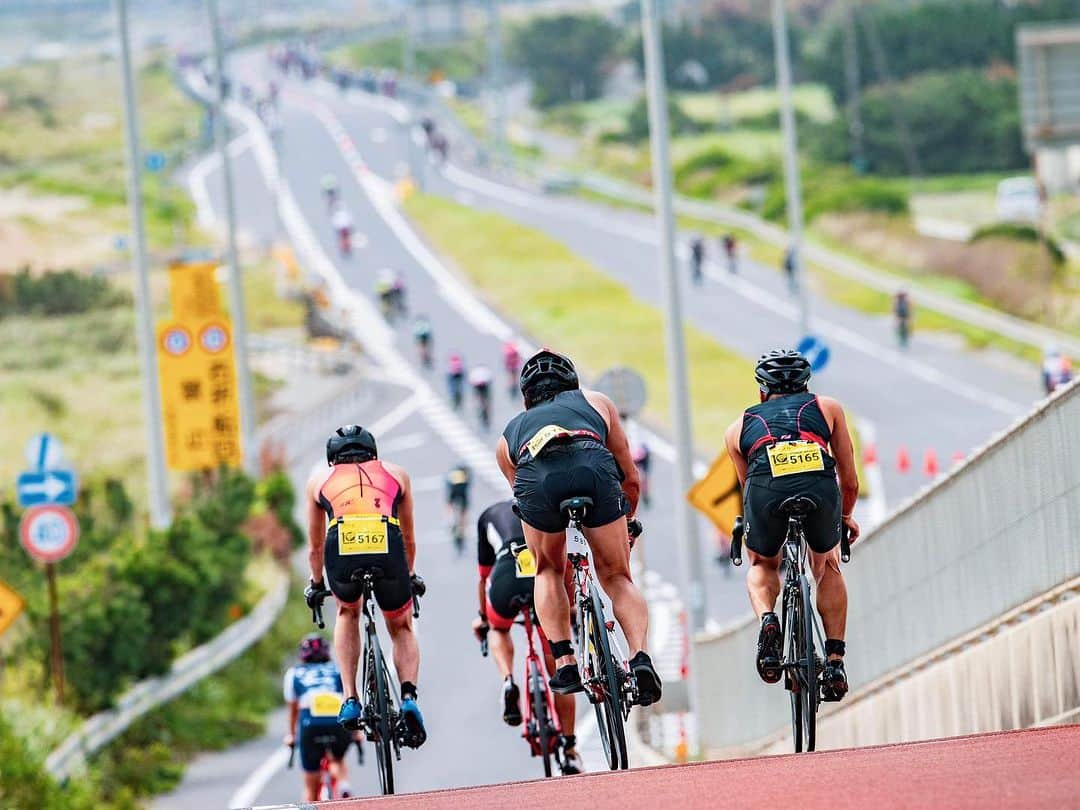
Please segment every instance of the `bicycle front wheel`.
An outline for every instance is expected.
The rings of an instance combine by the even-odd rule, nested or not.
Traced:
[[[805,681],[805,687],[802,691],[802,699],[803,729],[807,752],[815,751],[816,741],[816,717],[819,699],[819,684],[817,660],[815,649],[813,626],[813,608],[810,599],[809,582],[805,576],[800,576],[800,591],[802,604],[801,617],[801,646],[797,651],[803,663],[802,670]]]
[[[592,664],[590,668],[603,694],[603,699],[593,705],[608,764],[611,770],[628,768],[628,756],[622,710],[622,694],[621,683],[611,651],[611,646],[601,596],[595,584],[590,583],[589,629],[588,644]]]
[[[368,654],[371,658],[372,666],[372,687],[376,715],[374,724],[377,736],[375,743],[380,784],[383,795],[392,795],[394,791],[393,756],[392,750],[394,730],[391,720],[391,703],[388,676],[377,635],[372,633],[368,640]]]
[[[549,712],[546,693],[539,668],[535,660],[529,660],[529,697],[532,709],[532,721],[535,725],[536,736],[542,760],[545,777],[550,777],[552,773],[552,766],[551,757],[553,737],[553,729]]]

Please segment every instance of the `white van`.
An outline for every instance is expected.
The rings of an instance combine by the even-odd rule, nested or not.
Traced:
[[[999,219],[1004,221],[1027,222],[1036,224],[1040,221],[1042,213],[1042,205],[1037,182],[1034,178],[1026,176],[1003,179],[997,186],[997,214]]]

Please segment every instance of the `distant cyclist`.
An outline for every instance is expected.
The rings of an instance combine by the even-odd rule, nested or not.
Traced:
[[[339,185],[336,176],[332,174],[324,174],[320,182],[323,197],[328,210],[332,211],[336,208],[339,197]]]
[[[346,206],[340,203],[335,206],[331,219],[332,226],[337,236],[340,255],[347,257],[351,255],[352,247],[353,220]]]
[[[738,263],[737,244],[735,236],[731,233],[726,233],[722,239],[722,246],[726,259],[729,273],[733,274],[737,274],[738,270]]]
[[[335,631],[335,651],[342,675],[344,701],[336,718],[346,730],[358,730],[363,722],[356,681],[360,652],[359,634],[362,585],[351,576],[364,568],[379,567],[384,574],[374,585],[374,596],[383,615],[393,647],[393,659],[401,687],[402,741],[410,747],[420,747],[427,737],[417,699],[417,684],[420,654],[412,619],[413,593],[423,583],[415,573],[414,503],[409,475],[400,466],[379,460],[375,436],[358,425],[344,425],[327,439],[326,455],[330,470],[315,472],[307,484],[308,539],[311,580],[304,594],[309,607],[320,605],[325,560],[326,580],[338,604]],[[369,538],[369,548],[357,549],[359,537]]]
[[[350,795],[347,768],[342,759],[354,738],[336,720],[343,698],[342,679],[337,667],[331,662],[329,643],[321,635],[313,633],[304,637],[299,647],[299,664],[289,668],[284,676],[283,689],[284,699],[288,707],[287,733],[284,741],[287,746],[297,746],[304,775],[304,802],[315,802],[323,798],[344,798]],[[339,796],[320,797],[321,785],[320,765],[323,755],[328,755],[330,773],[337,783]]]
[[[1049,344],[1044,348],[1042,368],[1042,378],[1045,392],[1048,396],[1061,387],[1071,382],[1073,378],[1071,359],[1066,355],[1054,344]]]
[[[661,699],[662,683],[645,649],[648,629],[648,606],[630,577],[628,520],[637,510],[640,482],[619,414],[610,398],[598,392],[581,390],[576,369],[569,358],[544,348],[524,363],[519,382],[526,409],[509,421],[499,442],[496,457],[501,470],[512,487],[530,551],[537,561],[536,610],[550,640],[558,668],[550,683],[552,690],[563,695],[585,690],[570,639],[570,602],[564,588],[567,519],[559,507],[562,500],[577,496],[590,496],[594,503],[583,520],[598,579],[609,599],[633,655],[629,664],[638,686],[640,704],[646,706]]]
[[[757,655],[757,671],[765,683],[776,683],[781,677],[782,627],[773,609],[782,586],[779,571],[788,520],[777,509],[788,496],[805,495],[818,506],[804,521],[810,566],[817,584],[817,606],[824,626],[826,661],[822,678],[824,699],[840,700],[849,689],[844,664],[847,591],[839,565],[838,545],[845,526],[853,543],[859,535],[859,527],[852,517],[859,490],[853,447],[842,405],[833,398],[818,396],[807,391],[812,369],[804,356],[795,351],[774,350],[760,357],[755,370],[761,403],[747,409],[726,431],[725,441],[744,491],[745,541],[751,566],[746,580],[752,608],[761,621]],[[783,443],[801,451],[806,460],[799,469],[788,471],[774,448]]]
[[[486,430],[490,427],[491,417],[491,388],[493,380],[492,372],[486,366],[477,365],[469,372],[468,381],[476,399],[479,417],[482,427]]]
[[[513,399],[519,396],[518,383],[518,376],[520,371],[521,361],[521,355],[519,350],[515,341],[509,340],[503,344],[503,361],[504,367],[507,377],[509,396]]]
[[[526,547],[523,528],[512,508],[512,501],[504,500],[491,505],[480,515],[477,529],[479,578],[479,615],[473,622],[473,630],[479,638],[487,635],[493,660],[503,679],[502,695],[503,719],[510,726],[521,725],[520,689],[513,679],[514,646],[510,630],[521,609],[518,600],[528,606],[532,605],[536,565]],[[563,733],[561,740],[565,759],[563,774],[581,773],[584,769],[580,757],[575,749],[575,698],[570,695],[555,694],[555,707]],[[554,671],[554,663],[540,629],[548,671]],[[523,552],[526,557],[514,556]]]
[[[453,352],[448,359],[447,378],[447,386],[452,405],[455,410],[461,410],[466,372],[463,360],[459,354]]]
[[[433,364],[432,348],[433,336],[433,327],[429,318],[422,313],[414,319],[413,335],[422,365],[426,368],[431,368]]]
[[[906,348],[909,342],[912,316],[912,308],[909,296],[906,290],[900,289],[895,294],[893,306],[893,312],[896,322],[896,330],[898,342],[901,348]]]
[[[701,284],[703,280],[703,268],[705,257],[705,243],[701,235],[695,234],[690,241],[691,278],[695,284]]]
[[[379,301],[382,314],[388,320],[393,321],[403,311],[399,302],[403,293],[403,284],[398,273],[391,268],[381,268],[376,275],[375,291]]]
[[[447,509],[450,519],[451,536],[456,551],[460,554],[464,549],[465,527],[469,502],[469,493],[471,481],[471,473],[469,467],[463,463],[459,463],[448,472],[446,478],[446,499]]]

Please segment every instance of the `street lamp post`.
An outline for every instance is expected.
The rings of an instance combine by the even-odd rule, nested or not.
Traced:
[[[214,63],[214,136],[216,149],[220,158],[223,178],[227,229],[227,252],[229,267],[229,284],[234,348],[237,366],[241,433],[245,469],[254,473],[258,453],[255,445],[255,421],[254,404],[248,355],[246,317],[241,266],[239,261],[236,237],[235,195],[231,160],[228,154],[228,129],[225,114],[226,92],[226,79],[224,65],[224,52],[217,0],[205,0],[211,35]]]
[[[662,44],[654,0],[642,0],[642,21],[656,219],[660,235],[660,253],[666,312],[665,322],[668,375],[677,458],[675,466],[676,478],[676,534],[680,547],[685,592],[688,597],[691,635],[704,628],[706,612],[702,559],[696,520],[689,503],[682,494],[688,492],[693,484],[693,446],[680,288],[674,246],[674,221],[671,190],[671,175],[668,138],[667,99],[663,69]],[[692,702],[696,694],[692,684],[697,675],[691,638],[688,693]]]
[[[803,222],[800,173],[797,149],[796,125],[793,106],[788,36],[784,0],[772,0],[775,57],[780,103],[786,187],[786,202],[791,243],[790,247],[793,266],[793,275],[797,282],[799,301],[800,327],[803,337],[810,334],[809,307],[805,268],[802,254]]]
[[[157,528],[166,528],[171,520],[165,455],[153,312],[147,262],[141,179],[142,162],[126,0],[113,0],[120,47],[120,57],[124,104],[128,192],[131,226],[131,254],[135,283],[137,330],[143,388],[143,408],[147,447],[148,495],[151,525]]]

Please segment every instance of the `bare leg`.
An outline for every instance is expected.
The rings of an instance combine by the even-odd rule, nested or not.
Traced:
[[[613,609],[631,650],[631,655],[646,650],[649,615],[646,601],[632,580],[630,570],[630,552],[626,520],[621,517],[605,526],[586,530],[600,585],[611,600]]]
[[[337,616],[334,629],[334,642],[336,657],[341,672],[345,699],[357,696],[356,680],[361,647],[359,632],[359,603],[347,604],[339,601]]]
[[[845,581],[840,571],[838,549],[834,549],[825,555],[810,552],[810,565],[817,584],[817,607],[823,623],[826,639],[844,640],[848,600]],[[829,658],[834,660],[842,657],[836,654],[830,654]]]
[[[412,621],[412,604],[410,600],[407,607],[397,615],[384,613],[384,617],[393,647],[393,659],[399,682],[406,682],[417,683],[420,659],[419,649]]]
[[[773,557],[765,557],[747,548],[747,556],[750,563],[750,568],[747,575],[747,587],[752,608],[759,619],[764,614],[774,611],[777,598],[780,592],[781,584],[779,573],[779,567],[782,555],[778,554]]]
[[[543,532],[524,524],[526,542],[537,563],[537,570],[534,587],[534,601],[537,615],[547,637],[557,641],[571,638],[570,617],[570,605],[565,584],[566,552],[566,541],[565,532],[551,533]],[[568,655],[555,660],[558,667],[575,663],[574,656]]]
[[[336,782],[337,787],[336,792],[340,794],[342,790],[343,785],[348,786],[348,771],[344,760],[336,760],[331,758],[329,762],[329,771],[331,775]],[[340,795],[331,797],[332,798],[340,798]]]
[[[489,635],[489,643],[491,654],[503,680],[512,674],[514,658],[514,646],[510,631],[497,630],[493,628]]]
[[[313,803],[319,801],[322,783],[321,771],[316,771],[312,772],[305,772],[303,776],[304,786],[304,802]]]

